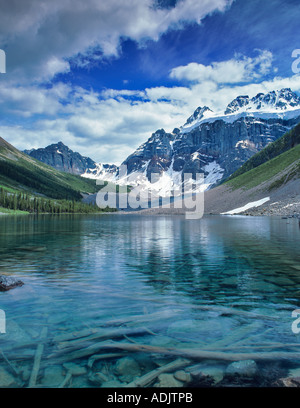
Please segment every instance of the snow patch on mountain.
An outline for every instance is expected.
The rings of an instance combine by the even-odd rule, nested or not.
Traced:
[[[270,197],[266,197],[262,199],[254,202],[251,202],[242,207],[220,214],[222,215],[230,215],[239,214],[249,209],[259,207],[269,201],[270,201]]]
[[[112,165],[99,163],[95,163],[95,167],[93,168],[86,169],[85,174],[84,172],[81,176],[85,178],[93,179],[98,180],[102,180],[115,182],[116,180],[116,176],[118,171],[118,167],[116,165]]]

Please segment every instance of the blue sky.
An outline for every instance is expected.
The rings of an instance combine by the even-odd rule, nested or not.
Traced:
[[[253,96],[258,93],[288,87],[300,93],[300,77],[292,72],[292,51],[300,48],[299,32],[300,10],[298,0],[126,0],[31,0],[0,0],[0,48],[6,52],[7,63],[6,74],[0,74],[0,135],[20,149],[42,147],[61,140],[72,149],[97,161],[107,163],[120,163],[159,128],[171,131],[175,127],[181,126],[197,107],[206,105],[215,111],[223,110],[230,101],[240,94]]]

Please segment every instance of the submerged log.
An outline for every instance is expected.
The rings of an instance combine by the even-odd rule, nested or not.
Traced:
[[[95,333],[85,337],[80,337],[79,339],[75,339],[64,342],[58,343],[57,348],[63,350],[62,353],[66,353],[73,350],[82,347],[86,343],[91,342],[95,340],[106,339],[113,340],[111,339],[121,338],[126,335],[137,336],[141,335],[150,334],[147,328],[141,327],[143,328],[138,328],[134,329],[130,328],[124,328],[112,330],[99,330]],[[153,331],[151,334],[154,334]]]
[[[0,353],[3,359],[6,363],[10,369],[14,374],[14,375],[19,376],[20,376],[20,370],[16,368],[14,364],[8,360],[8,359],[2,350],[0,350]]]
[[[177,370],[186,366],[190,364],[191,363],[189,360],[185,359],[177,359],[177,360],[156,369],[129,383],[124,387],[128,388],[135,387],[145,387],[149,385],[161,374],[167,372],[171,372]]]
[[[45,327],[43,327],[41,335],[41,339],[42,341],[38,346],[36,350],[33,367],[30,378],[29,383],[29,387],[35,387],[40,367],[41,359],[44,349],[44,345],[43,341],[46,337],[49,330]]]
[[[90,368],[92,368],[94,363],[99,360],[104,360],[118,358],[122,357],[125,354],[123,353],[108,353],[106,354],[92,355],[89,359],[87,365]]]
[[[239,353],[219,351],[213,351],[193,349],[170,348],[153,346],[141,344],[106,342],[100,342],[86,348],[74,351],[62,357],[62,361],[70,361],[90,356],[102,350],[122,350],[126,352],[140,352],[154,354],[159,354],[173,356],[178,356],[184,358],[199,360],[217,360],[226,361],[255,360],[257,361],[300,360],[300,352],[282,352],[278,351],[272,352],[259,352]],[[58,356],[55,352],[54,354],[48,356],[48,359]]]
[[[223,316],[227,316],[234,315],[239,316],[247,318],[266,320],[278,321],[280,318],[276,316],[264,315],[255,312],[240,310],[233,307],[229,307],[218,305],[199,305],[195,304],[190,306],[194,309],[211,312],[210,311],[218,313]],[[152,302],[158,304],[162,304],[162,307],[166,307],[171,306],[179,308],[186,307],[187,305],[175,302],[164,302],[159,299],[147,298],[139,296],[135,296],[135,300],[139,300],[145,302]],[[116,297],[127,299],[131,299],[130,296],[118,294]],[[125,322],[129,322],[131,321],[136,322],[136,320],[129,316]],[[161,311],[153,313],[153,315],[159,313],[161,314]],[[143,315],[143,319],[146,319],[147,315]],[[174,317],[174,314],[170,317]],[[110,296],[114,296],[113,294]]]
[[[24,284],[21,280],[17,280],[11,277],[0,275],[0,291],[7,291],[14,288],[19,287],[24,285]]]

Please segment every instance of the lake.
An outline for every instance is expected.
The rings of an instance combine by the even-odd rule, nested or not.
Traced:
[[[144,385],[175,386],[230,385],[230,373],[236,374],[233,362],[246,360],[247,385],[269,384],[271,380],[288,375],[289,370],[300,369],[300,338],[292,326],[296,319],[291,313],[300,307],[300,232],[298,220],[267,217],[209,216],[199,220],[186,220],[183,216],[103,215],[78,215],[0,216],[0,273],[23,280],[24,286],[0,294],[0,309],[4,311],[6,318],[5,332],[0,333],[0,348],[3,352],[0,362],[0,386],[25,387],[119,387],[143,379]],[[158,369],[175,375],[161,375],[148,382],[145,375]],[[211,376],[203,381],[197,371]]]

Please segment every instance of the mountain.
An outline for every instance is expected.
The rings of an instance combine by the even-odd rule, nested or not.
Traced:
[[[16,148],[0,137],[0,187],[4,187],[6,191],[25,192],[36,195],[40,195],[57,199],[81,200],[83,193],[95,193],[98,189],[94,180],[88,180],[81,177],[56,170],[53,168],[16,149]]]
[[[269,145],[264,149],[260,152],[255,155],[250,159],[234,173],[230,176],[229,180],[233,179],[244,173],[249,171],[272,159],[289,150],[300,144],[300,124],[299,124],[289,132],[279,139]]]
[[[100,173],[103,175],[106,172],[116,171],[116,166],[104,165],[99,165],[89,157],[85,157],[76,152],[74,152],[68,147],[61,142],[56,143],[58,144],[52,144],[44,148],[25,150],[24,153],[60,171],[62,171],[77,175],[85,175],[86,177],[93,178],[93,175]]]
[[[268,146],[249,160],[223,184],[205,193],[205,211],[208,213],[249,213],[253,215],[278,215],[295,216],[300,217],[300,123],[298,125],[279,139]],[[250,211],[247,207],[252,208]]]
[[[228,104],[225,110],[220,112],[214,112],[207,106],[197,108],[181,128],[175,128],[170,134],[163,129],[158,130],[121,164],[127,168],[127,174],[122,174],[122,169],[114,165],[96,163],[92,160],[75,153],[62,143],[51,145],[43,149],[27,151],[28,154],[60,170],[80,174],[85,178],[100,179],[123,185],[129,185],[146,190],[150,188],[160,196],[171,196],[174,189],[182,187],[183,174],[190,174],[194,179],[197,173],[204,173],[205,177],[204,184],[199,187],[202,191],[210,189],[220,184],[229,178],[234,172],[245,171],[242,166],[271,143],[277,140],[300,122],[300,98],[289,87],[280,90],[267,93],[260,93],[252,98],[246,95],[238,97]]]
[[[225,115],[239,112],[248,111],[264,111],[268,112],[275,111],[281,112],[279,111],[287,110],[299,107],[300,99],[296,94],[291,91],[291,89],[283,89],[277,92],[273,91],[266,94],[260,93],[255,97],[251,99],[247,96],[240,96],[230,103],[225,111]]]
[[[239,96],[228,105],[224,112],[214,112],[208,107],[198,107],[181,128],[176,128],[169,134],[163,129],[157,130],[151,137],[122,163],[127,166],[128,177],[119,178],[119,183],[149,185],[152,173],[158,173],[155,184],[157,189],[164,193],[173,186],[181,183],[183,174],[188,173],[194,175],[204,171],[205,179],[204,189],[209,189],[224,181],[241,167],[244,163],[271,143],[278,139],[300,122],[300,98],[290,89],[283,89],[265,94],[260,93],[253,98],[246,96]]]

